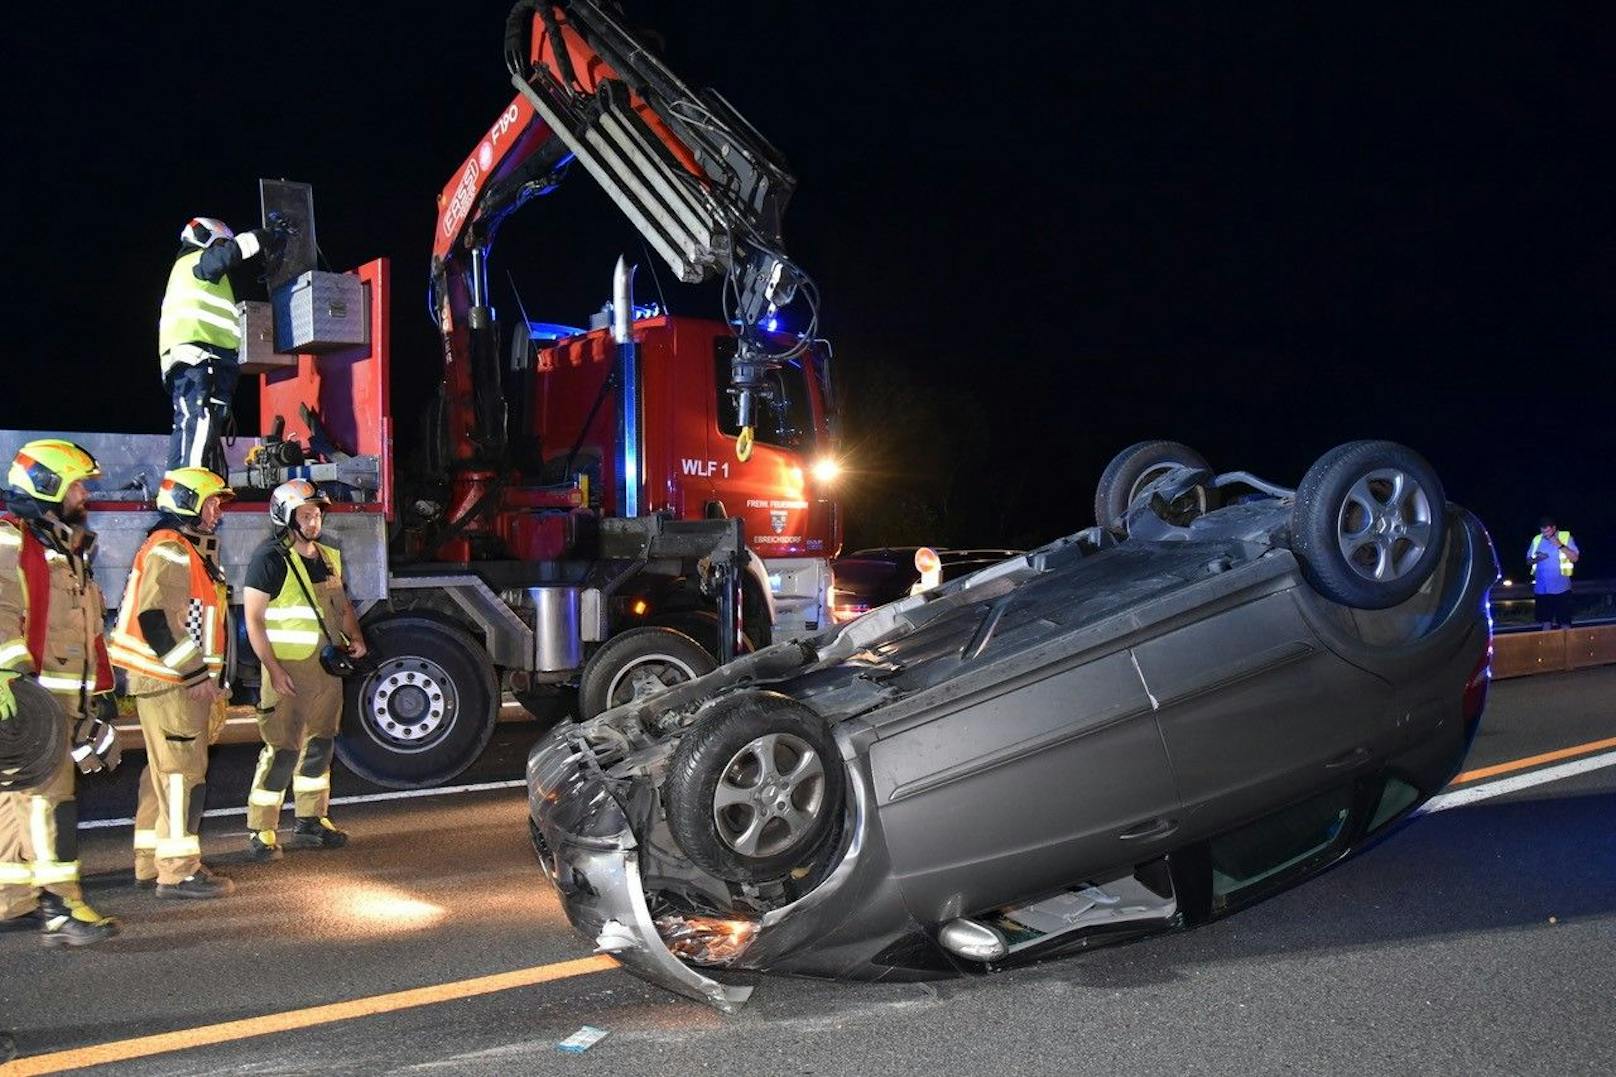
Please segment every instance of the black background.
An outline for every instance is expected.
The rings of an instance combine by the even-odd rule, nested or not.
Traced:
[[[785,153],[800,181],[785,227],[789,251],[818,278],[844,400],[850,542],[1030,543],[1087,525],[1094,478],[1116,449],[1147,436],[1194,444],[1214,463],[1294,483],[1315,457],[1343,439],[1390,436],[1427,455],[1456,499],[1482,514],[1513,573],[1541,512],[1555,513],[1587,552],[1581,576],[1609,575],[1616,527],[1606,474],[1613,389],[1610,21],[1605,8],[1088,3],[979,7],[962,19],[939,5],[685,2],[628,4],[631,19],[660,32],[669,64],[692,84],[716,86]],[[181,224],[198,213],[252,226],[261,174],[313,183],[324,255],[338,269],[381,255],[394,259],[395,411],[408,416],[436,382],[438,354],[423,301],[436,195],[512,95],[500,54],[506,3],[28,5],[8,14],[7,353],[0,427],[161,431],[168,423],[154,352],[156,312]],[[505,226],[491,273],[503,307],[513,278],[532,317],[580,324],[606,299],[617,253],[648,262],[635,235],[582,172]],[[715,290],[666,289],[675,312],[716,314]]]

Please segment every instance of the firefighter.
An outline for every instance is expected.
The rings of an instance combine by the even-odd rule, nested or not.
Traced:
[[[46,439],[26,443],[9,466],[5,513],[0,516],[0,721],[16,715],[11,685],[20,676],[34,676],[75,723],[68,750],[50,777],[35,787],[0,793],[0,919],[31,917],[39,922],[46,945],[88,946],[119,934],[118,921],[100,914],[84,901],[79,880],[75,768],[90,773],[114,768],[118,763],[112,673],[102,633],[105,610],[102,594],[89,569],[95,536],[85,528],[87,494],[84,481],[101,475],[95,459],[81,447],[64,440]]]
[[[343,704],[342,680],[325,669],[320,656],[323,646],[357,659],[367,652],[355,613],[342,584],[340,552],[320,542],[324,508],[331,503],[310,481],[294,480],[275,489],[268,514],[278,532],[256,549],[248,571],[243,603],[249,639],[263,669],[258,717],[263,745],[248,802],[249,855],[259,861],[280,859],[276,828],[288,783],[294,794],[296,819],[290,845],[308,848],[337,848],[346,844],[349,836],[330,822],[328,811],[331,761]]]
[[[234,883],[203,866],[199,838],[206,789],[209,737],[214,712],[228,702],[229,592],[218,562],[216,530],[225,501],[235,495],[222,478],[202,468],[180,468],[164,475],[156,500],[160,516],[133,561],[109,648],[112,663],[128,672],[128,693],[134,696],[149,762],[139,784],[134,836],[136,885],[155,885],[158,898],[210,899],[233,893]]]
[[[273,257],[283,250],[291,229],[276,216],[267,227],[237,236],[226,224],[214,218],[198,217],[188,221],[180,233],[181,247],[171,269],[161,308],[158,346],[162,379],[174,406],[168,470],[201,466],[225,475],[225,466],[219,440],[227,421],[239,372],[240,329],[235,294],[228,274],[236,267],[267,252]]]

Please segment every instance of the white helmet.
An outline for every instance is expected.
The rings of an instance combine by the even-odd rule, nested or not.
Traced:
[[[279,528],[291,527],[296,508],[306,504],[328,506],[332,503],[312,482],[301,479],[284,482],[274,490],[270,503],[269,514],[272,524]]]
[[[223,222],[215,218],[197,217],[190,220],[184,227],[180,235],[182,243],[204,249],[217,240],[234,238],[235,233]]]

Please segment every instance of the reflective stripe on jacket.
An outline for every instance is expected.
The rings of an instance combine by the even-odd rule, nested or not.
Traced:
[[[227,585],[216,577],[193,543],[177,530],[165,529],[152,532],[133,561],[109,647],[111,663],[132,673],[131,694],[145,694],[159,685],[135,683],[136,678],[148,678],[163,685],[192,685],[219,675],[225,664],[229,638]],[[161,654],[154,646],[140,617],[154,610],[162,612],[170,638],[160,640],[165,646]],[[152,629],[161,637],[160,627]]]
[[[180,255],[172,268],[161,307],[158,350],[160,357],[176,346],[189,343],[201,343],[234,350],[240,347],[240,334],[236,300],[228,276],[222,276],[217,283],[197,277],[194,271],[200,260],[203,251],[197,250]]]
[[[318,590],[310,581],[300,556],[285,546],[289,569],[279,591],[268,604],[265,610],[266,632],[277,660],[301,660],[315,655],[327,639],[321,629],[321,617],[325,617],[333,636],[339,631],[338,626],[329,623],[329,612],[318,611],[309,602],[320,600]],[[341,556],[336,549],[316,543],[317,553],[323,558],[332,578],[340,580]]]
[[[113,690],[114,682],[102,629],[105,611],[102,593],[82,559],[49,547],[38,538],[26,522],[12,515],[0,515],[0,667],[36,674],[40,685],[61,697],[70,715],[84,713],[85,696]]]

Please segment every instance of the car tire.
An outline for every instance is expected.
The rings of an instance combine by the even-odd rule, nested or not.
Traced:
[[[1291,547],[1309,584],[1328,600],[1360,609],[1386,609],[1408,600],[1425,584],[1441,558],[1447,535],[1445,492],[1432,466],[1418,453],[1393,441],[1376,440],[1345,443],[1323,455],[1307,472],[1297,490],[1291,518]]]
[[[375,784],[399,790],[441,785],[464,771],[484,750],[493,732],[500,698],[495,671],[485,649],[465,629],[444,619],[418,613],[383,617],[365,626],[366,673],[345,679],[342,732],[336,743],[336,755],[352,772]]]
[[[1096,523],[1103,528],[1112,529],[1120,526],[1125,513],[1141,488],[1174,467],[1184,467],[1210,471],[1210,466],[1198,452],[1183,444],[1165,440],[1138,442],[1118,453],[1104,470],[1096,488],[1094,507]]]
[[[694,864],[720,879],[740,883],[760,883],[784,877],[794,869],[809,865],[834,831],[845,797],[847,775],[827,723],[802,703],[774,693],[752,692],[731,696],[713,707],[684,735],[671,760],[662,793],[671,836]]]
[[[641,627],[620,633],[602,645],[586,663],[581,675],[579,690],[580,719],[587,720],[610,708],[658,690],[653,681],[667,687],[703,676],[717,668],[715,659],[697,642],[681,632],[665,627]]]

